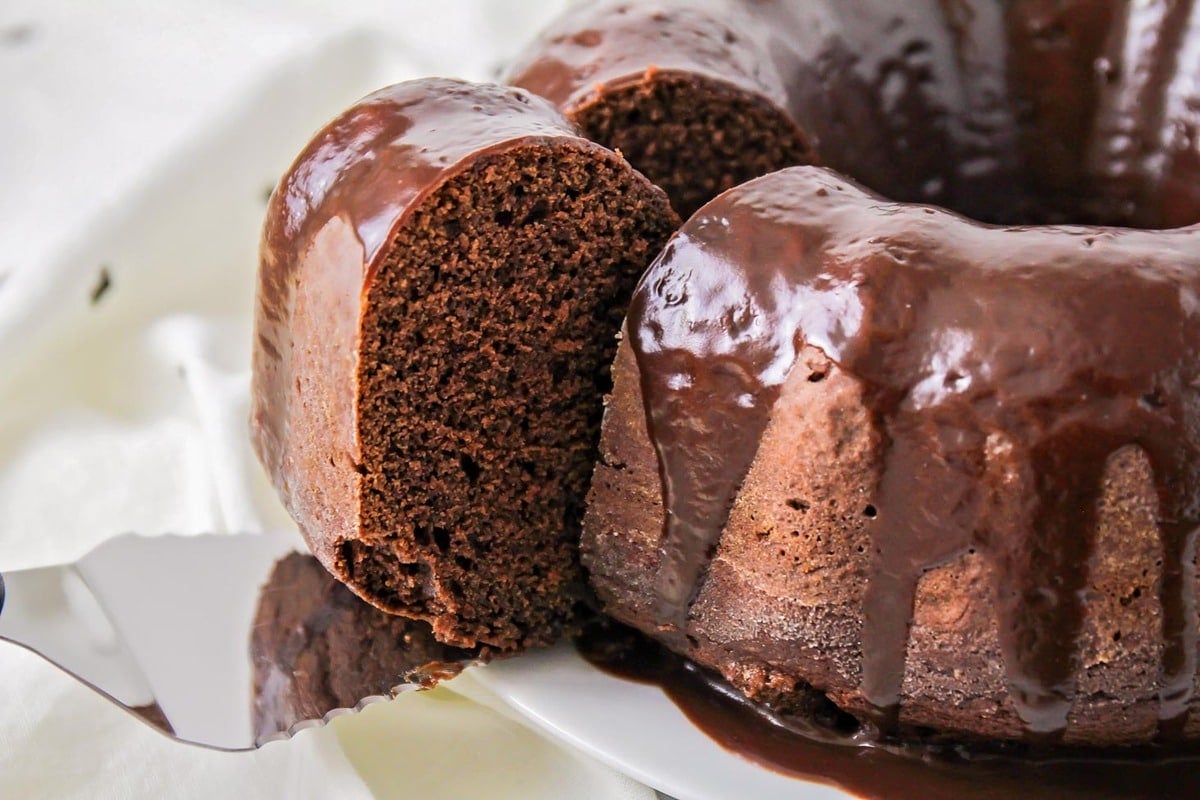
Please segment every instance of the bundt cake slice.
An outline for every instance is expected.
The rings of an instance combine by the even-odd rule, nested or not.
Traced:
[[[779,707],[817,688],[843,709],[884,733],[1096,746],[1200,739],[1196,543],[1200,522],[1200,323],[1200,226],[1164,231],[1085,227],[1005,228],[980,225],[933,207],[890,203],[825,169],[798,166],[749,182],[715,199],[683,226],[636,290],[618,356],[582,543],[585,563],[605,610]]]
[[[479,655],[477,651],[450,647],[436,641],[427,623],[386,613],[362,601],[334,579],[312,556],[294,552],[277,562],[260,592],[251,633],[250,651],[253,674],[252,722],[258,739],[275,738],[297,725],[319,720],[337,709],[353,709],[369,697],[388,697],[404,682],[422,685],[455,673]]]
[[[615,153],[580,137],[550,104],[522,90],[435,79],[400,84],[371,94],[319,132],[281,181],[271,200],[262,243],[253,368],[252,435],[257,452],[321,564],[359,595],[381,609],[428,621],[443,643],[505,650],[554,640],[581,593],[577,538],[619,326],[635,281],[678,222],[664,195]]]

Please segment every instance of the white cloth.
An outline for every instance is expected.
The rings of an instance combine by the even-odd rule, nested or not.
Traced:
[[[428,73],[485,79],[562,3],[555,0],[499,4],[480,0],[344,3],[327,0],[206,0],[75,2],[64,0],[7,0],[0,8],[0,536],[0,571],[71,561],[107,537],[122,533],[257,531],[290,525],[249,451],[246,434],[250,324],[257,239],[266,193],[316,127],[377,86]],[[387,703],[253,753],[221,753],[171,742],[23,650],[0,645],[0,798],[372,797],[651,798],[651,791],[524,728],[506,716],[444,689]]]

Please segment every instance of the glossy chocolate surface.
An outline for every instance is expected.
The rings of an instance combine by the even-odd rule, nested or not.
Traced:
[[[798,167],[761,178],[722,195],[690,220],[648,271],[633,300],[628,325],[640,372],[650,434],[658,453],[666,501],[663,555],[657,579],[658,621],[671,636],[687,632],[687,615],[779,391],[803,346],[816,347],[861,384],[879,446],[871,539],[874,553],[864,606],[862,692],[884,731],[895,724],[916,583],[924,572],[971,551],[990,561],[997,591],[1000,642],[1011,697],[1031,739],[1053,742],[1063,733],[1074,694],[1072,678],[1103,469],[1109,455],[1132,444],[1147,453],[1158,492],[1163,576],[1161,590],[1163,651],[1159,683],[1161,739],[1178,737],[1193,691],[1197,657],[1194,558],[1200,515],[1200,294],[1200,227],[1157,232],[1081,227],[1004,228],[979,225],[936,208],[888,203],[826,169]],[[989,504],[1015,495],[1023,500],[1000,516],[989,512]]]
[[[271,198],[263,235],[257,304],[252,395],[252,435],[256,450],[316,555],[330,565],[332,541],[354,536],[361,457],[355,413],[357,354],[362,306],[387,243],[409,213],[429,193],[482,155],[526,141],[568,140],[580,147],[598,147],[579,138],[568,122],[544,100],[518,89],[441,79],[426,79],[394,85],[369,95],[326,126],[299,156]],[[293,487],[322,487],[320,493]]]
[[[616,91],[679,73],[761,95],[783,109],[816,145],[817,163],[837,169],[890,199],[940,204],[989,222],[1100,222],[1167,228],[1200,221],[1200,6],[1193,2],[1106,0],[837,0],[659,0],[655,2],[602,1],[578,3],[547,30],[510,69],[507,80],[550,99],[570,115]]]
[[[594,626],[577,643],[579,651],[594,665],[619,677],[658,685],[689,719],[724,748],[762,766],[788,776],[834,785],[866,800],[1130,800],[1186,800],[1200,795],[1200,755],[1194,750],[1169,753],[1159,748],[1103,752],[1041,753],[1021,747],[973,749],[961,746],[886,743],[873,739],[835,715],[781,716],[749,702],[721,679],[631,631],[614,626]]]

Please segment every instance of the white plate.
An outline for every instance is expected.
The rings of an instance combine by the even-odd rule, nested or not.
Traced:
[[[721,747],[689,721],[658,687],[615,678],[590,665],[566,644],[552,649],[493,664],[473,672],[475,678],[544,730],[613,767],[679,800],[846,800],[849,795],[830,787],[784,776],[757,765]]]

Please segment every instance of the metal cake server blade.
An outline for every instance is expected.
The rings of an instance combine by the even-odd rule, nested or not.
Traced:
[[[0,638],[36,653],[163,732],[182,741],[225,750],[252,749],[405,690],[419,688],[409,674],[416,669],[420,680],[452,674],[472,654],[437,645],[422,624],[387,615],[368,606],[327,576],[311,556],[300,556],[304,543],[293,533],[150,537],[128,534],[109,540],[73,564],[0,574]],[[274,613],[283,630],[254,632],[256,614]],[[340,671],[331,682],[330,645],[326,637],[336,634]],[[288,574],[286,585],[270,585],[282,571]],[[360,672],[343,666],[361,662],[369,666]],[[303,617],[288,621],[287,615],[299,609]]]

